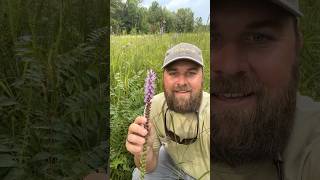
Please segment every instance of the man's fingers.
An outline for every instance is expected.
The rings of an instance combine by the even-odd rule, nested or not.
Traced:
[[[143,146],[146,142],[146,138],[145,138],[148,133],[149,130],[150,134],[151,135],[152,135],[154,130],[151,122],[148,123],[148,130],[143,126],[146,124],[147,120],[145,117],[141,116],[139,117],[137,117],[133,123],[129,126],[128,131],[128,135],[126,141],[126,146],[127,150],[133,154],[140,154],[143,150]],[[148,136],[148,145],[152,145],[153,139],[154,138],[153,136]]]
[[[135,123],[139,125],[144,125],[147,121],[148,120],[144,117],[142,116],[140,116],[136,118],[134,122]]]
[[[129,134],[127,138],[127,140],[128,142],[133,144],[140,145],[140,146],[144,144],[145,142],[145,138],[142,137],[134,134]]]
[[[127,150],[133,154],[139,154],[143,151],[143,147],[144,146],[134,145],[128,142],[126,143],[127,149]]]
[[[137,134],[141,136],[146,136],[148,132],[144,127],[135,123],[132,123],[129,127],[128,134]]]

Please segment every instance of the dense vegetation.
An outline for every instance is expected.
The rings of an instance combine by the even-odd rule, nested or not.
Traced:
[[[300,21],[300,25],[303,37],[303,49],[301,53],[300,64],[300,79],[299,90],[303,95],[307,95],[313,98],[318,101],[320,101],[320,10],[319,12],[320,5],[320,1],[314,0],[300,0],[300,4],[301,10],[304,14]]]
[[[6,180],[13,179],[37,180],[52,179],[80,179],[90,171],[100,168],[106,167],[106,111],[107,100],[104,91],[108,86],[106,55],[108,50],[106,42],[108,33],[107,23],[108,19],[108,0],[52,0],[48,1],[28,0],[0,0],[0,179]]]

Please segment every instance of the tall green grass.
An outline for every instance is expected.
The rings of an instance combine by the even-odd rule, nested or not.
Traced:
[[[80,179],[95,169],[106,167],[106,144],[105,107],[107,103],[103,90],[107,88],[106,64],[104,60],[107,52],[106,43],[108,31],[104,17],[106,15],[105,8],[108,3],[104,0],[94,0],[90,1],[70,0],[35,1],[31,0],[0,0],[0,180],[16,179],[35,180]]]
[[[302,94],[310,96],[316,100],[320,102],[320,10],[319,12],[320,5],[320,1],[316,0],[300,0],[300,6],[302,11],[304,15],[300,20],[300,25],[302,33],[303,39],[303,49],[301,53],[300,62],[299,60],[300,66],[300,80],[299,89]]]
[[[111,121],[110,125],[111,133],[110,141],[111,179],[115,180],[120,179],[130,179],[132,170],[135,167],[132,155],[128,153],[125,147],[125,141],[128,127],[133,121],[136,116],[143,114],[144,81],[148,69],[152,68],[158,75],[157,85],[156,89],[158,93],[162,91],[162,65],[165,53],[172,46],[181,42],[186,42],[194,44],[199,47],[202,51],[205,64],[205,81],[204,90],[209,91],[210,50],[210,36],[208,31],[203,33],[169,34],[161,35],[145,35],[111,36],[110,48],[110,105]]]

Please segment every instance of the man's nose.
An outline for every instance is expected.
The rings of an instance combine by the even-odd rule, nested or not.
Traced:
[[[187,84],[187,78],[183,75],[179,75],[176,80],[177,85],[179,85],[179,86]]]
[[[230,42],[218,48],[213,47],[211,58],[211,62],[213,71],[212,75],[233,75],[242,74],[246,73],[249,69],[248,59],[248,55],[242,46],[236,43],[232,43]]]

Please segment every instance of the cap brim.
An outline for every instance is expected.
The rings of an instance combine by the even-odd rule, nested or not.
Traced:
[[[169,65],[170,64],[177,61],[182,60],[189,60],[198,64],[203,67],[204,65],[198,61],[193,58],[185,56],[180,56],[182,57],[177,57],[165,63],[162,67],[162,69]]]
[[[296,16],[301,17],[303,16],[303,13],[301,11],[297,10],[295,9],[297,8],[292,7],[292,5],[287,2],[289,1],[279,0],[272,0],[270,1],[276,4],[285,9],[291,13]]]

